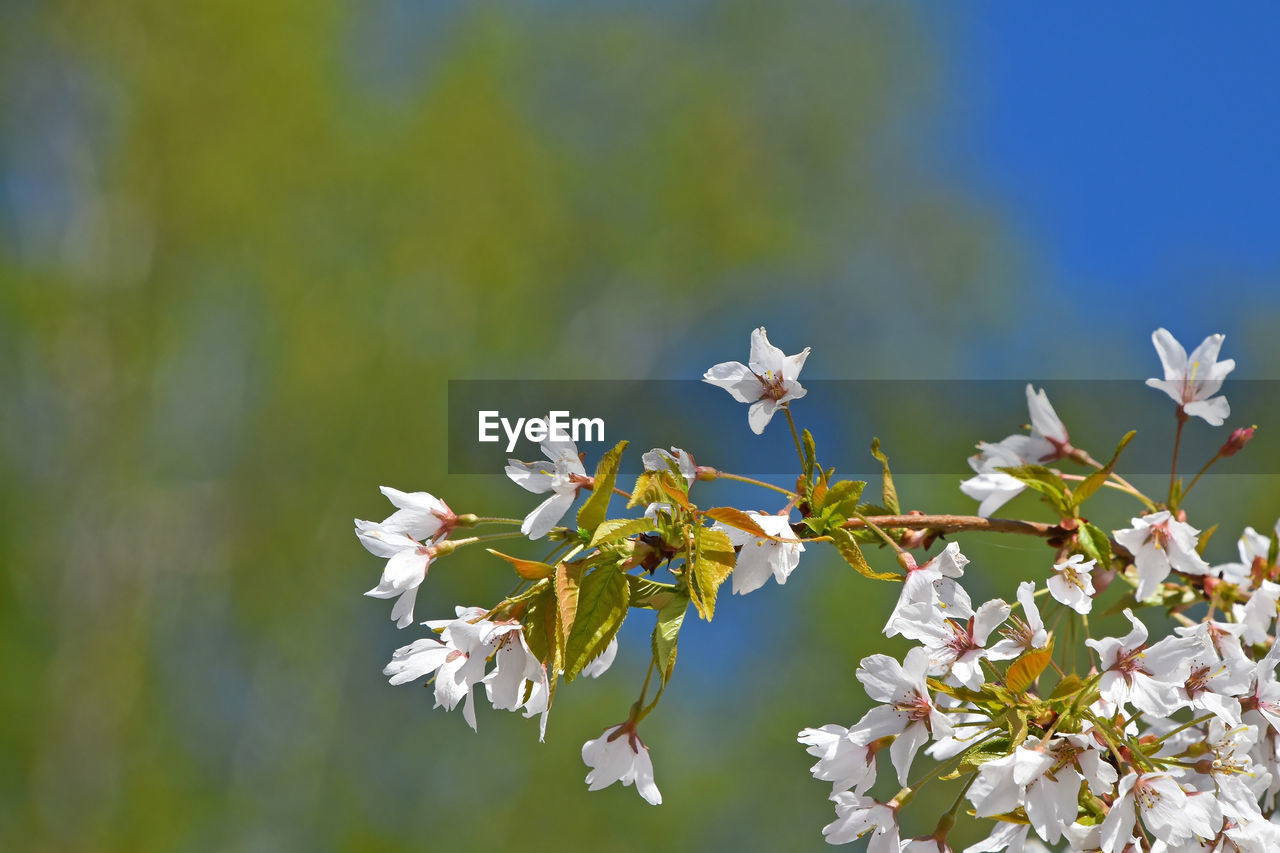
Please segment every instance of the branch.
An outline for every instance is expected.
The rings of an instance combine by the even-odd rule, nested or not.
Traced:
[[[901,528],[915,530],[935,530],[942,532],[984,531],[1030,535],[1048,538],[1067,535],[1067,531],[1059,525],[1021,520],[954,515],[935,515],[910,514],[906,515],[884,515],[870,516],[869,519],[881,528]],[[847,521],[843,526],[849,529],[865,529],[868,525],[861,519],[854,518]]]

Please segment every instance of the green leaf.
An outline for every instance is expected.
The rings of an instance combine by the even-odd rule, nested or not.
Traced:
[[[1271,567],[1275,566],[1280,555],[1280,536],[1276,536],[1271,538],[1267,559],[1267,565]]]
[[[1078,692],[1083,686],[1083,682],[1077,674],[1069,673],[1060,680],[1049,697],[1050,700],[1058,700],[1070,697]]]
[[[588,545],[592,547],[622,540],[637,534],[651,531],[655,529],[655,523],[650,519],[642,517],[631,519],[610,519],[603,522],[597,527]]]
[[[689,602],[689,597],[681,596],[659,609],[652,639],[652,647],[654,659],[663,685],[669,680],[676,660],[678,639],[682,624],[684,620]]]
[[[1089,522],[1084,522],[1078,530],[1077,539],[1081,549],[1087,558],[1096,560],[1099,568],[1107,568],[1111,566],[1113,556],[1109,537],[1106,532]]]
[[[842,480],[833,484],[826,493],[821,504],[822,508],[836,508],[846,519],[856,513],[857,503],[866,485],[865,481]]]
[[[543,664],[550,664],[556,644],[556,596],[553,587],[547,586],[544,590],[529,602],[523,622],[523,631],[531,652]]]
[[[725,532],[708,528],[696,528],[695,533],[695,549],[692,560],[693,580],[690,586],[695,593],[693,601],[701,617],[708,622],[713,618],[719,586],[726,580],[734,568],[736,557],[731,541]]]
[[[816,450],[814,440],[809,430],[805,428],[802,432],[802,440],[804,455],[803,471],[804,483],[804,496],[807,502],[812,503],[814,483],[813,476],[816,465]]]
[[[630,606],[659,610],[664,607],[677,597],[677,589],[675,585],[654,581],[643,577],[632,575],[625,575],[630,588]]]
[[[556,568],[546,563],[513,557],[500,552],[494,549],[485,549],[490,553],[510,563],[520,577],[529,580],[538,580],[550,577],[554,574]]]
[[[558,646],[563,653],[565,642],[573,627],[576,617],[579,594],[579,586],[585,565],[581,562],[563,563],[556,565],[555,580],[555,593],[557,602]]]
[[[1072,507],[1067,498],[1068,487],[1058,474],[1045,466],[1028,464],[1019,466],[998,467],[996,470],[1009,474],[1030,488],[1041,493],[1061,516],[1073,515]]]
[[[857,543],[849,531],[843,528],[837,528],[829,532],[835,546],[843,558],[856,570],[865,577],[878,580],[896,581],[901,582],[904,577],[895,573],[877,572],[870,567]]]
[[[1109,462],[1102,468],[1089,475],[1075,490],[1072,497],[1072,507],[1076,507],[1102,487],[1110,476],[1121,453],[1136,435],[1136,431],[1131,430],[1122,438]]]
[[[717,507],[704,511],[704,515],[729,526],[761,538],[776,540],[776,537],[768,533],[747,513],[732,507]]]
[[[637,478],[632,490],[632,496],[626,507],[631,508],[638,506],[647,506],[650,502],[650,492],[654,487],[654,472],[644,471]]]
[[[579,589],[575,620],[566,642],[564,671],[567,682],[571,682],[586,664],[599,655],[614,637],[625,618],[628,608],[630,590],[625,576],[613,566],[604,566],[593,571],[583,578]]]
[[[592,532],[606,519],[608,507],[615,485],[620,458],[628,443],[624,440],[603,455],[596,468],[592,492],[579,510],[577,518],[578,526]]]
[[[900,514],[900,506],[898,497],[890,469],[887,455],[881,449],[878,437],[872,439],[871,452],[874,458],[882,464],[883,476],[882,498],[885,506],[889,511],[885,514]]]

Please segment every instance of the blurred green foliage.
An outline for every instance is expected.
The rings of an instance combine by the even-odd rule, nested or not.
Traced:
[[[378,669],[410,632],[395,632],[382,604],[360,598],[380,568],[350,536],[350,517],[379,517],[378,483],[433,490],[460,511],[523,514],[528,497],[499,478],[448,477],[443,453],[443,394],[448,378],[694,375],[761,321],[791,327],[790,341],[822,347],[826,375],[962,370],[951,354],[966,319],[1000,317],[1013,257],[994,218],[929,175],[918,156],[938,87],[927,45],[905,13],[872,5],[716,3],[648,9],[572,4],[513,9],[411,3],[67,2],[0,9],[5,212],[0,230],[0,404],[4,405],[0,623],[0,848],[11,850],[320,850],[465,849],[817,849],[831,809],[793,735],[801,726],[854,720],[865,700],[852,675],[858,657],[884,646],[878,623],[896,589],[854,577],[834,554],[816,552],[788,586],[725,602],[716,625],[688,629],[673,687],[646,728],[666,806],[651,810],[629,789],[587,795],[579,745],[625,714],[645,663],[644,630],[607,679],[561,692],[544,746],[531,722],[482,710],[478,737],[416,690],[389,688]],[[505,593],[504,567],[469,554],[434,569],[418,606],[425,618]],[[967,507],[946,478],[899,483],[907,506]],[[1036,544],[975,543],[974,566],[1010,566]],[[908,352],[894,345],[923,324],[935,330]]]

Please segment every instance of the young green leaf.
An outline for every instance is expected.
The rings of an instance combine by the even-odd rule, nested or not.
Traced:
[[[837,528],[829,532],[835,546],[843,558],[856,570],[862,575],[871,579],[902,582],[903,577],[895,573],[878,572],[872,569],[867,562],[860,548],[851,533],[847,529]]]
[[[1122,438],[1109,462],[1102,468],[1089,475],[1074,491],[1072,497],[1072,507],[1076,507],[1102,487],[1109,478],[1120,455],[1125,448],[1136,435],[1136,431],[1131,430]]]
[[[1077,538],[1081,549],[1087,558],[1096,560],[1099,568],[1105,568],[1110,567],[1112,560],[1112,551],[1109,537],[1106,532],[1089,522],[1083,522],[1078,531]]]
[[[625,576],[614,566],[608,565],[595,569],[583,578],[579,589],[575,620],[566,640],[564,670],[566,681],[571,682],[586,664],[601,653],[616,634],[627,613],[630,589]]]
[[[631,607],[642,607],[659,611],[678,596],[676,585],[658,582],[643,577],[632,575],[625,575],[630,588],[629,602]]]
[[[689,601],[688,597],[680,596],[663,607],[659,610],[652,638],[652,648],[655,662],[663,685],[669,680],[676,660],[678,639],[681,627],[686,614]]]
[[[631,519],[610,519],[603,522],[597,527],[590,541],[590,547],[619,541],[640,533],[648,532],[655,529],[654,522],[650,519],[642,517]]]
[[[609,504],[615,484],[620,458],[628,443],[624,440],[603,455],[596,469],[592,492],[580,509],[577,518],[578,526],[592,533],[606,518]]]
[[[560,650],[563,651],[565,641],[573,627],[576,617],[579,595],[579,586],[584,568],[584,563],[579,562],[567,563],[562,562],[556,566],[555,581],[555,593],[557,601],[557,620],[559,628],[558,643]]]
[[[888,456],[881,450],[879,438],[877,437],[872,440],[871,451],[874,458],[882,464],[883,478],[882,498],[885,506],[890,512],[886,514],[900,514],[900,506],[898,497],[890,469]]]
[[[695,549],[692,562],[693,578],[691,588],[695,593],[693,600],[701,618],[709,622],[714,616],[718,588],[728,577],[734,568],[736,557],[733,546],[725,532],[708,528],[698,528],[695,533]]]

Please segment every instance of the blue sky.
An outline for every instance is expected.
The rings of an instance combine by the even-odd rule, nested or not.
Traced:
[[[972,4],[922,7],[922,19],[942,54],[943,142],[935,152],[943,172],[998,209],[1027,249],[1033,271],[1052,291],[1110,300],[1116,311],[1109,321],[1117,331],[1152,327],[1152,316],[1186,339],[1241,328],[1260,305],[1274,312],[1280,299],[1280,240],[1280,173],[1275,166],[1280,123],[1280,52],[1274,48],[1280,9],[1271,5],[1219,4],[1209,16],[1202,7],[1152,4]]]

